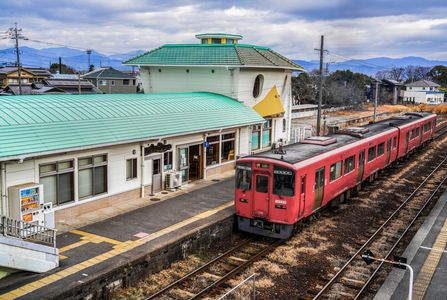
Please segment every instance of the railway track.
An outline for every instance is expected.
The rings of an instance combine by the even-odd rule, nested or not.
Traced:
[[[402,203],[390,216],[366,241],[336,273],[323,287],[315,296],[309,294],[309,298],[318,299],[357,299],[361,297],[367,289],[381,268],[383,263],[374,263],[367,266],[360,256],[369,248],[377,257],[389,258],[401,241],[419,218],[424,210],[440,191],[447,180],[447,157],[444,156],[442,160],[434,167],[431,172],[410,195],[408,195]],[[439,134],[444,134],[447,130],[447,126],[439,130]]]
[[[231,278],[250,266],[261,257],[269,253],[283,241],[264,238],[246,238],[237,245],[198,268],[189,273],[155,293],[146,298],[146,300],[155,299],[200,299],[212,292],[218,287],[223,284]]]
[[[234,247],[202,266],[156,292],[145,299],[198,299],[206,297],[215,298],[223,289],[228,288],[227,282],[245,269],[249,267],[263,256],[273,251],[282,242],[278,241],[263,239],[245,239]],[[342,267],[337,273],[339,278],[331,279],[332,283],[328,283],[329,287],[325,287],[320,296],[315,296],[319,290],[312,289],[309,293],[306,298],[331,298],[341,299],[349,298],[356,299],[365,291],[380,269],[381,265],[379,266],[372,264],[371,266],[377,268],[370,271],[363,261],[356,263],[360,266],[367,270],[354,270],[353,276],[349,277],[343,275],[347,273],[348,267]],[[394,228],[394,231],[386,231],[385,238],[388,234],[389,238],[383,245],[396,244],[396,246],[411,226],[409,226],[405,229]],[[434,139],[436,140],[447,133],[447,122],[443,122],[437,126]],[[414,213],[421,204],[415,204],[409,200],[404,206],[411,208]],[[358,260],[363,252],[360,249],[353,259],[351,264]],[[348,290],[341,293],[337,292],[334,294],[333,286]],[[384,250],[378,251],[371,246],[367,246],[375,253],[381,256]],[[386,253],[389,256],[395,247],[388,247]],[[426,180],[425,186],[434,184],[430,181]],[[361,292],[357,294],[349,292],[356,289]],[[397,213],[393,215],[395,220],[399,220]],[[409,220],[407,224],[413,224],[414,221]],[[422,193],[422,186],[417,189]],[[320,287],[327,283],[320,283]],[[437,171],[435,168],[432,173]],[[403,206],[400,210],[404,211]],[[415,198],[416,194],[411,197]],[[336,281],[341,278],[340,282]],[[397,240],[394,236],[398,236]],[[381,229],[385,232],[384,228]]]

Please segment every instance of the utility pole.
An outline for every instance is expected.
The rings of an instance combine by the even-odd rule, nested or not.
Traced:
[[[319,92],[318,104],[317,121],[316,135],[318,136],[320,135],[321,123],[321,111],[322,101],[323,81],[323,64],[324,52],[327,50],[324,50],[324,37],[322,34],[321,38],[321,42],[320,49],[314,49],[320,52],[320,60],[319,75],[320,79]]]
[[[86,52],[88,56],[88,63],[87,72],[91,71],[90,70],[91,62],[91,57],[92,51],[91,49],[87,49]]]
[[[379,81],[376,78],[376,90],[374,104],[374,105],[373,122],[376,122],[376,117],[377,105],[378,99],[379,85],[378,86]]]
[[[62,74],[62,59],[60,56],[58,59],[58,64],[59,74]]]
[[[21,69],[20,58],[19,43],[19,39],[28,40],[28,39],[24,37],[21,33],[22,29],[17,27],[17,23],[18,22],[14,23],[14,27],[10,27],[8,31],[8,36],[7,38],[16,40],[15,41],[16,62],[18,75],[19,91],[19,95],[23,94],[22,93],[22,82]]]
[[[81,92],[81,83],[80,76],[80,72],[78,72],[78,93],[80,96]]]

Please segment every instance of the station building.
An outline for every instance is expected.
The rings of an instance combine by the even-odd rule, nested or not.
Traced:
[[[155,193],[161,190],[234,169],[237,157],[269,149],[276,143],[287,144],[290,138],[291,96],[291,72],[303,70],[300,66],[269,48],[237,43],[243,36],[223,34],[203,34],[196,36],[201,43],[166,45],[131,59],[125,64],[139,66],[145,94],[47,95],[2,97],[0,104],[0,176],[1,214],[10,216],[12,207],[18,200],[8,195],[19,188],[35,184],[43,186],[44,203],[51,203],[56,212],[56,217],[80,214],[100,207]],[[29,217],[37,212],[30,193],[20,200],[20,210]],[[28,187],[25,193],[37,191]],[[11,216],[23,220],[24,216]]]
[[[187,93],[59,95],[11,96],[2,97],[0,104],[0,175],[1,215],[11,215],[11,209],[20,200],[9,195],[12,189],[34,183],[43,185],[44,203],[52,203],[57,215],[77,215],[70,208],[86,203],[98,205],[100,198],[110,205],[165,189],[167,174],[176,175],[181,182],[187,182],[213,174],[233,169],[238,156],[249,152],[249,126],[262,124],[264,120],[251,108],[236,100],[223,95],[206,92]],[[22,215],[12,217],[25,220],[34,220],[32,214],[40,213],[26,194],[21,207]],[[94,210],[95,205],[86,205],[84,212]]]
[[[238,100],[251,107],[261,115],[266,121],[261,125],[254,125],[250,127],[249,153],[262,151],[270,148],[273,143],[287,144],[290,140],[292,95],[291,80],[292,72],[303,71],[303,68],[287,58],[267,47],[238,43],[244,37],[240,35],[219,33],[207,33],[195,35],[201,42],[196,44],[167,44],[124,62],[124,64],[139,67],[144,93],[175,92],[190,92],[205,91],[221,94]]]

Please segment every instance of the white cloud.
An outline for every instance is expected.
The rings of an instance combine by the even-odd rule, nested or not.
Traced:
[[[446,38],[444,32],[447,25],[447,18],[408,14],[355,18],[327,19],[306,19],[301,16],[286,13],[287,8],[298,10],[303,9],[332,9],[348,0],[320,1],[286,1],[280,3],[267,0],[265,7],[250,8],[246,6],[230,5],[219,7],[210,7],[197,3],[183,3],[177,6],[153,7],[145,2],[126,0],[113,1],[107,0],[95,1],[97,18],[92,18],[89,8],[93,5],[91,1],[83,0],[76,6],[68,6],[58,12],[62,18],[51,17],[45,18],[29,11],[26,17],[20,17],[20,24],[24,33],[28,38],[92,49],[109,54],[125,52],[138,49],[148,50],[166,43],[196,43],[195,34],[206,32],[225,32],[241,34],[245,39],[241,42],[268,46],[290,58],[305,59],[318,59],[317,53],[313,49],[319,47],[319,36],[324,34],[326,38],[326,49],[350,57],[363,58],[377,56],[389,56],[394,57],[415,55],[435,59],[445,59],[447,53],[444,49]],[[0,29],[6,28],[17,19],[17,15],[4,15],[0,14]],[[0,40],[0,47],[11,46],[11,42]],[[274,9],[274,3],[281,6],[281,11]],[[28,44],[32,46],[48,47],[40,44]],[[106,12],[102,12],[101,7],[106,7]]]

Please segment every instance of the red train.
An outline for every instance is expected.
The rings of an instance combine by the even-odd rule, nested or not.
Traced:
[[[235,207],[239,230],[256,234],[287,239],[292,233],[296,223],[312,214],[330,202],[342,200],[354,189],[360,188],[361,182],[373,177],[379,171],[432,139],[436,124],[436,115],[428,113],[407,113],[402,116],[359,127],[351,127],[329,136],[309,138],[299,143],[288,145],[282,149],[251,155],[238,160],[236,168]]]

